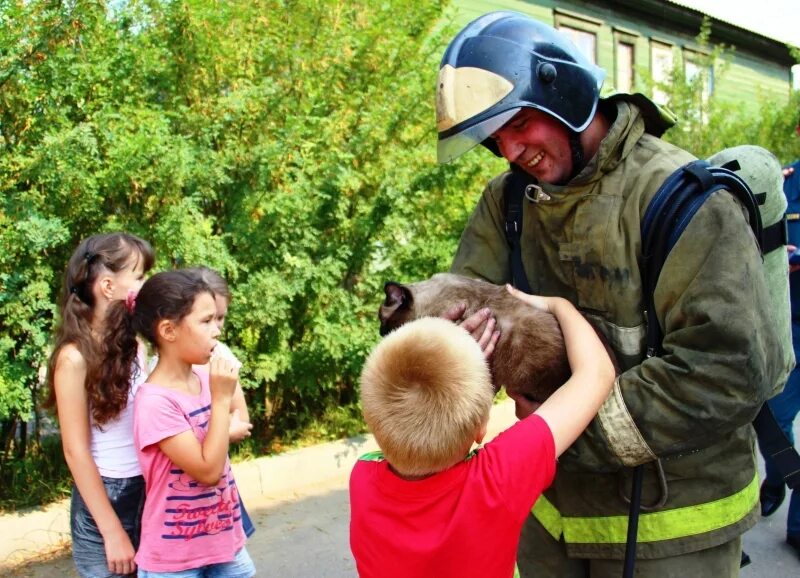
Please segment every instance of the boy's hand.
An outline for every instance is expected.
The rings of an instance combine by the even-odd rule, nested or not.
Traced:
[[[513,296],[539,310],[552,313],[552,298],[528,294],[517,289],[509,284],[506,284],[507,291]]]
[[[238,367],[233,362],[218,355],[213,357],[210,362],[210,388],[212,397],[228,398],[232,398],[238,381]]]

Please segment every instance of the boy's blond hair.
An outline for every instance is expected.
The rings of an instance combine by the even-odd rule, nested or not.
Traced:
[[[444,470],[462,459],[483,424],[487,421],[494,394],[489,370],[479,345],[465,330],[444,319],[429,317],[407,323],[384,338],[373,351],[367,360],[361,375],[361,400],[365,420],[389,463],[400,473],[406,475],[424,475]]]

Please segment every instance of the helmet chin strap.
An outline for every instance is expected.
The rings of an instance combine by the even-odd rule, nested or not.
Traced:
[[[586,163],[585,158],[584,149],[580,139],[581,134],[570,129],[568,129],[569,135],[569,143],[571,152],[572,168],[571,174],[566,181],[567,182],[576,177],[585,166]]]

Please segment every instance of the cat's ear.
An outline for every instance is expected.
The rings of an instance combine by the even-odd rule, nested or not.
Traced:
[[[384,325],[401,312],[409,309],[413,301],[411,290],[407,286],[391,281],[385,283],[384,290],[386,297],[379,310],[379,318],[383,329]]]

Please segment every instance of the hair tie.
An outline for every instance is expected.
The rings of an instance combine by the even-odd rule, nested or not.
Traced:
[[[68,290],[71,294],[77,295],[78,291],[77,287],[73,286],[70,286]]]
[[[90,262],[93,260],[92,259],[97,255],[87,250],[84,255],[84,259],[88,262]]]
[[[129,290],[126,299],[126,308],[129,313],[133,314],[135,310],[137,291]]]

